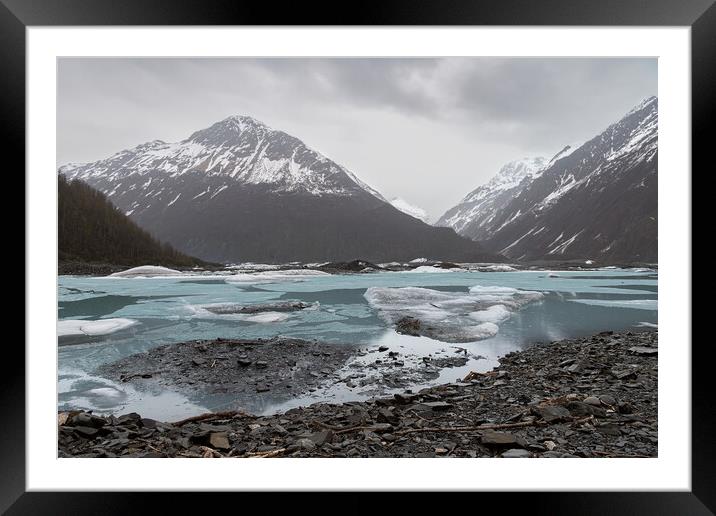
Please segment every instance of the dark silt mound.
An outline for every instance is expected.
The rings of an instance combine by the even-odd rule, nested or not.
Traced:
[[[139,386],[153,384],[190,394],[201,392],[209,394],[225,393],[233,396],[238,407],[243,399],[250,399],[258,392],[270,392],[277,399],[289,399],[316,386],[339,369],[354,352],[351,346],[339,346],[299,339],[277,337],[270,339],[242,340],[221,339],[206,341],[193,341],[162,346],[103,365],[97,370],[98,374],[120,382],[131,382]]]
[[[247,305],[237,305],[231,304],[208,306],[203,307],[208,311],[218,315],[237,314],[255,314],[269,312],[278,312],[283,313],[303,310],[312,306],[311,304],[299,301],[289,301],[285,302]]]
[[[489,373],[471,373],[459,382],[367,401],[339,404],[317,404],[270,416],[255,416],[239,412],[210,413],[174,423],[162,423],[134,415],[99,417],[82,412],[59,413],[59,457],[492,457],[518,458],[523,457],[563,458],[578,457],[656,457],[658,449],[657,430],[657,378],[658,332],[648,331],[640,333],[603,333],[587,338],[560,341],[504,356],[499,367]],[[197,365],[186,364],[177,368],[187,374],[194,368],[209,367],[208,360]],[[208,351],[196,350],[186,354],[199,358]],[[184,344],[193,350],[203,344]]]
[[[357,272],[373,272],[382,270],[381,267],[373,263],[363,260],[354,260],[347,262],[332,262],[318,266],[317,269],[326,272],[335,274]]]

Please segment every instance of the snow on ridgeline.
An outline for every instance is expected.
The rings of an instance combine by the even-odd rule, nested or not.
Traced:
[[[427,223],[429,218],[427,212],[423,209],[419,207],[413,205],[401,198],[397,197],[390,200],[390,204],[397,209],[402,212],[415,218]]]
[[[441,336],[440,340],[448,342],[470,342],[485,339],[496,335],[499,330],[498,324],[510,317],[512,313],[531,303],[541,300],[543,296],[541,292],[525,291],[509,287],[476,285],[470,289],[468,293],[438,291],[433,289],[417,287],[371,287],[366,290],[364,296],[372,308],[378,311],[380,317],[391,326],[404,316],[414,317],[436,329]]]
[[[548,164],[547,160],[541,156],[532,158],[524,158],[507,163],[488,182],[472,191],[463,198],[458,205],[449,210],[436,222],[437,226],[451,227],[461,234],[468,230],[469,226],[475,226],[470,232],[475,233],[482,226],[488,225],[492,220],[491,216],[495,211],[500,209],[510,200],[517,196],[521,192],[522,188],[539,176]]]

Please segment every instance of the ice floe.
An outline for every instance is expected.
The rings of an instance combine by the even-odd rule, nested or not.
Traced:
[[[378,311],[381,318],[392,325],[403,317],[413,317],[429,328],[432,337],[447,342],[468,342],[493,337],[499,330],[497,323],[507,320],[512,312],[531,302],[541,299],[543,295],[538,292],[524,291],[509,287],[489,286],[475,286],[467,293],[439,291],[420,287],[369,287],[364,295],[370,306]]]
[[[137,320],[122,318],[109,318],[111,319],[89,320],[79,320],[73,319],[59,320],[57,326],[58,336],[63,336],[84,335],[93,336],[110,334],[137,324]]]
[[[258,271],[263,271],[278,270],[282,266],[271,264],[267,264],[248,262],[242,263],[229,265],[225,268],[232,270]]]
[[[314,278],[332,276],[328,273],[321,271],[306,269],[289,269],[287,270],[266,271],[251,273],[240,273],[225,277],[225,281],[229,283],[251,284],[290,282],[296,282]]]
[[[233,303],[216,303],[201,305],[190,305],[186,307],[193,317],[205,319],[225,319],[257,323],[269,323],[282,322],[292,317],[293,313],[301,311],[316,311],[320,306],[320,302],[306,303],[298,301],[281,301],[273,303],[247,304]]]
[[[420,258],[416,258],[410,261],[409,263],[414,263],[412,264],[419,263],[425,263],[428,261],[427,258],[421,257]]]
[[[423,265],[425,266],[419,266],[413,269],[403,272],[410,273],[438,273],[461,272],[465,272],[465,270],[460,268],[451,268],[449,269],[438,267]]]
[[[491,306],[484,310],[480,310],[470,313],[469,316],[479,322],[488,322],[496,324],[510,318],[511,313],[505,306],[500,304]]]
[[[140,278],[170,276],[181,276],[182,274],[180,271],[160,266],[141,266],[111,274],[107,277],[126,278]]]
[[[509,265],[499,264],[490,265],[482,266],[477,267],[477,270],[481,272],[507,272],[516,271],[517,269]]]
[[[569,299],[568,301],[590,305],[607,307],[628,308],[647,310],[658,310],[658,299],[627,299],[623,300],[615,299],[610,300],[598,299]]]

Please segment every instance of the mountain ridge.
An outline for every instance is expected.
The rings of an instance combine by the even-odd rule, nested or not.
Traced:
[[[580,146],[562,151],[543,169],[491,213],[488,226],[484,224],[485,212],[478,210],[457,231],[469,237],[479,236],[487,249],[503,254],[513,260],[535,260],[598,259],[627,262],[657,262],[658,214],[657,206],[658,168],[658,101],[657,97],[648,97],[603,131]],[[440,220],[446,222],[445,214]]]
[[[458,235],[450,228],[434,228],[396,209],[380,194],[344,167],[308,147],[298,138],[273,129],[251,117],[231,116],[194,133],[176,144],[153,140],[92,163],[65,165],[57,171],[71,179],[81,179],[102,191],[139,225],[186,253],[211,261],[336,261],[360,258],[377,262],[423,257],[456,261],[503,261],[502,257],[485,251],[479,244]]]

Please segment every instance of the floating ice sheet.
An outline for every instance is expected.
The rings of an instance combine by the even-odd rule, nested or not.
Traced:
[[[288,270],[266,271],[251,273],[241,273],[225,277],[227,283],[255,284],[270,283],[293,282],[298,282],[313,278],[332,276],[328,273],[321,271],[306,269],[290,269]]]
[[[431,266],[423,265],[425,266],[419,266],[415,268],[410,270],[404,271],[406,273],[438,273],[461,272],[465,272],[465,270],[460,268],[449,268],[449,269]]]
[[[365,298],[387,323],[392,324],[406,316],[417,318],[425,325],[441,340],[448,342],[467,342],[480,340],[494,336],[499,330],[497,323],[504,321],[515,311],[529,303],[542,299],[543,295],[539,292],[523,291],[511,287],[491,286],[473,286],[468,293],[446,292],[417,287],[390,288],[382,287],[373,287],[366,289]]]
[[[614,300],[592,299],[569,299],[569,301],[579,303],[597,306],[611,307],[628,308],[648,310],[658,310],[658,299],[630,299],[620,300],[616,299]]]
[[[122,318],[110,318],[112,319],[88,320],[77,320],[71,319],[58,321],[57,328],[58,336],[84,335],[93,336],[110,334],[137,324],[137,320]]]
[[[108,275],[109,277],[124,278],[150,277],[167,276],[181,276],[181,271],[159,266],[148,266],[140,266]]]

